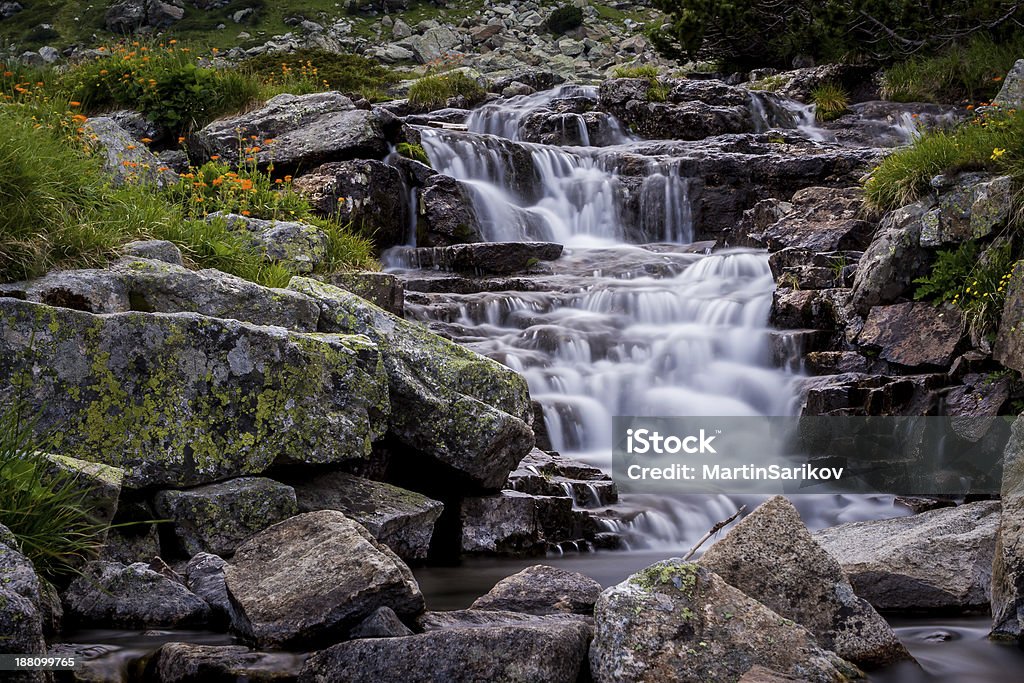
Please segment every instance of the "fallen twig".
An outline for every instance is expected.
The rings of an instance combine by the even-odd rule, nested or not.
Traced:
[[[698,550],[705,542],[720,531],[726,526],[739,517],[744,511],[746,507],[745,505],[739,508],[732,516],[722,521],[717,522],[689,551],[683,558],[683,561],[688,561]]]

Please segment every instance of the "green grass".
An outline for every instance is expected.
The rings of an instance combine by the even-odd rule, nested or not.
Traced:
[[[872,173],[865,186],[868,202],[874,207],[884,210],[891,209],[913,202],[928,192],[930,180],[938,174],[968,170],[987,170],[1010,174],[1024,182],[1024,112],[1004,113],[996,112],[982,115],[952,131],[930,131],[916,138],[911,145],[888,156]]]
[[[463,96],[470,104],[474,104],[482,100],[486,92],[475,80],[461,72],[450,72],[438,75],[430,75],[420,78],[411,86],[408,94],[409,102],[415,106],[428,109],[433,109],[444,107],[450,97]]]
[[[387,89],[399,81],[399,75],[391,69],[359,55],[333,53],[317,49],[303,49],[289,54],[265,54],[245,60],[239,66],[240,70],[269,85],[294,94],[333,90],[375,101],[387,99]]]
[[[987,102],[998,93],[1002,79],[1016,60],[1024,56],[1024,34],[1014,39],[997,43],[984,36],[976,37],[966,45],[956,46],[939,55],[915,58],[889,67],[884,73],[881,94],[884,99],[902,102],[935,102],[944,103]]]
[[[811,94],[812,101],[816,106],[816,118],[820,121],[832,121],[847,113],[849,104],[849,95],[841,86],[830,83],[823,83],[814,89]]]
[[[646,64],[633,66],[625,65],[615,66],[612,70],[612,78],[638,78],[657,79],[660,74],[659,70],[655,65]]]
[[[399,155],[420,162],[429,166],[430,162],[429,158],[423,147],[418,144],[412,144],[405,142],[398,144],[396,149]]]

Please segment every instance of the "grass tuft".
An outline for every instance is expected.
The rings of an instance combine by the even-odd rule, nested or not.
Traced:
[[[430,75],[422,77],[411,86],[408,96],[409,102],[415,106],[430,109],[436,109],[445,106],[450,98],[460,96],[466,99],[470,105],[475,104],[483,100],[486,92],[476,80],[461,72],[456,71],[438,75]]]
[[[820,121],[826,122],[835,120],[848,112],[849,102],[849,95],[841,86],[830,83],[823,83],[814,89],[811,95],[812,101],[816,106],[816,118]]]

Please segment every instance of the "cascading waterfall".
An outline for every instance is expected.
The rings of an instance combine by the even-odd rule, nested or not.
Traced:
[[[617,171],[627,139],[614,148],[562,147],[517,141],[523,118],[566,95],[564,88],[482,107],[471,115],[467,132],[422,128],[422,143],[435,169],[461,181],[470,189],[487,241],[549,240],[567,245],[566,252],[546,278],[550,291],[449,294],[459,313],[456,323],[476,350],[504,363],[526,376],[533,398],[541,404],[555,450],[610,470],[613,415],[785,415],[795,411],[792,370],[773,367],[767,322],[774,284],[765,253],[742,249],[703,255],[684,248],[694,238],[689,179],[682,175],[678,161],[652,157],[645,179],[628,186]],[[619,509],[629,511],[606,522],[642,544],[682,547],[749,500],[721,495],[689,496],[623,495]],[[811,526],[879,515],[869,500],[838,496],[814,501],[807,495],[798,502]],[[766,127],[785,115],[793,127],[812,137],[813,109],[774,98],[759,110]],[[652,251],[626,243],[636,237],[678,245]],[[595,92],[579,87],[572,96],[595,97]]]

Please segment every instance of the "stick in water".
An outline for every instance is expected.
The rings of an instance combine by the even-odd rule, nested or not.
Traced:
[[[730,517],[715,524],[689,551],[682,561],[688,561],[706,541],[740,516],[744,511],[747,506],[743,505]]]

